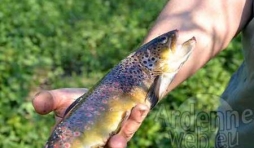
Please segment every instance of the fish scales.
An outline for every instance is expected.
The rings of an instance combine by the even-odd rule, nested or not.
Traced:
[[[45,147],[50,148],[97,148],[105,146],[106,143],[110,136],[117,133],[123,121],[128,117],[129,113],[134,106],[140,103],[144,103],[152,107],[165,95],[166,87],[168,87],[174,76],[183,63],[186,61],[194,45],[195,40],[194,37],[180,47],[187,51],[183,55],[179,54],[179,60],[176,59],[176,65],[170,65],[168,60],[170,55],[172,56],[176,49],[177,30],[174,30],[158,37],[146,44],[123,60],[116,66],[90,90],[75,101],[68,110],[63,120],[56,126]],[[167,76],[170,75],[169,79],[162,79],[161,76]],[[160,88],[165,83],[160,80],[167,82],[164,87]],[[162,89],[162,95],[160,94],[161,90]]]

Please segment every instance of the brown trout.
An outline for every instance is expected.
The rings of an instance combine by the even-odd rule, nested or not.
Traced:
[[[180,45],[176,44],[178,30],[173,30],[154,39],[141,47],[119,63],[90,90],[75,101],[67,110],[64,118],[55,128],[52,134],[45,145],[46,148],[99,148],[104,147],[107,141],[112,135],[116,134],[121,126],[121,124],[128,116],[132,108],[136,105],[140,103],[146,104],[152,108],[166,95],[166,90],[181,66],[188,58],[196,42],[194,37]]]

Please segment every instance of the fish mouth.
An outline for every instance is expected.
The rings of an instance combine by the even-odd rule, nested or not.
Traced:
[[[177,44],[177,42],[179,35],[179,30],[175,29],[177,30],[174,30],[172,31],[170,36],[171,40],[169,43],[169,46],[172,52],[176,52],[176,50],[180,50],[177,48],[179,48]],[[194,36],[193,37],[183,43],[179,46],[186,47],[181,49],[183,50],[180,52],[187,54],[192,51],[192,50],[196,43],[196,40]]]
[[[178,45],[175,50],[174,53],[174,55],[172,59],[177,61],[178,60],[182,59],[183,61],[187,60],[187,59],[192,52],[195,46],[196,42],[196,41],[195,37],[193,37],[191,38],[183,43],[183,44]]]
[[[193,37],[191,38],[182,44],[182,51],[181,52],[186,54],[184,55],[189,55],[192,51],[196,43],[196,41],[195,37]]]

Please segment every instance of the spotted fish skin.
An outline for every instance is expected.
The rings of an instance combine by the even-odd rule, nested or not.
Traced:
[[[177,37],[177,30],[173,30],[158,37],[146,44],[142,46],[136,51],[123,60],[116,66],[90,90],[79,98],[75,102],[69,110],[62,121],[57,125],[48,140],[45,146],[47,148],[97,148],[104,147],[107,141],[112,135],[117,133],[122,123],[128,116],[132,108],[139,103],[144,103],[151,107],[152,107],[165,95],[166,89],[181,66],[188,58],[195,44],[195,39],[192,38],[179,46],[176,45]]]

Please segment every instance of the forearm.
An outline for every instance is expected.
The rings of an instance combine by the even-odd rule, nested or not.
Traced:
[[[209,60],[226,47],[233,37],[244,27],[251,17],[252,1],[250,0],[190,0],[186,1],[182,0],[170,0],[166,6],[165,6],[154,25],[151,29],[145,41],[146,42],[157,36],[170,30],[179,29],[179,44],[185,41],[195,35],[197,42],[195,49],[189,59],[184,65],[181,69],[168,89],[170,91],[182,82],[193,74],[199,69],[206,64]]]

